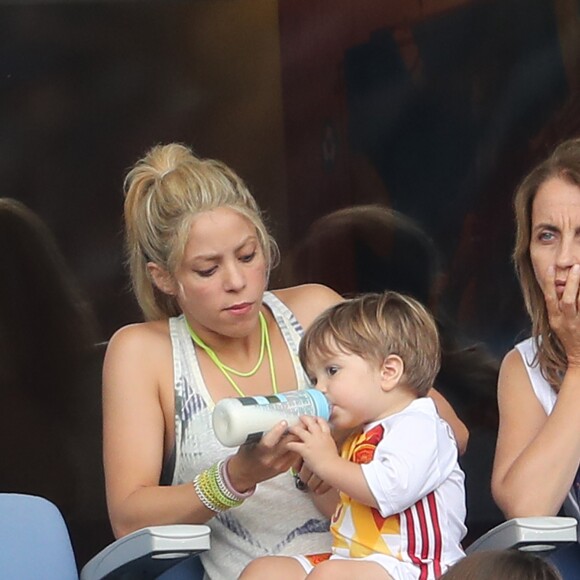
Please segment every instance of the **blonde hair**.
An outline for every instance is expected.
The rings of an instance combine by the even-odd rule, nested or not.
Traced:
[[[268,272],[276,265],[279,254],[277,245],[265,226],[259,207],[240,177],[223,163],[217,160],[197,158],[188,147],[181,144],[173,143],[153,147],[127,174],[124,184],[125,197],[124,212],[126,232],[126,249],[132,284],[138,303],[147,319],[160,319],[180,314],[180,309],[174,296],[164,294],[153,284],[147,269],[147,262],[153,262],[168,272],[174,274],[183,257],[192,218],[200,213],[223,207],[230,208],[249,220],[255,228],[259,242],[265,257]]]
[[[404,381],[419,396],[425,396],[432,387],[440,365],[440,346],[437,328],[432,316],[428,312],[416,299],[395,292],[388,291],[383,293],[368,293],[335,305],[321,314],[307,330],[300,344],[299,355],[304,368],[308,369],[313,358],[328,356],[335,352],[337,347],[342,351],[354,354],[379,365],[391,354],[398,355],[404,362]]]
[[[537,360],[543,375],[553,388],[558,389],[567,366],[567,359],[563,346],[555,333],[551,331],[544,295],[536,278],[530,256],[531,227],[533,203],[540,187],[551,178],[559,178],[580,188],[580,139],[571,139],[560,144],[548,158],[533,169],[522,182],[515,193],[514,206],[516,222],[516,238],[513,259],[527,310],[532,322],[532,333],[535,338],[538,353]]]

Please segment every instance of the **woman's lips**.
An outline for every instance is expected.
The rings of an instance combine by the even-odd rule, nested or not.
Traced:
[[[241,315],[246,314],[250,311],[252,307],[252,303],[239,303],[241,304],[236,304],[225,309],[229,312],[236,315]]]

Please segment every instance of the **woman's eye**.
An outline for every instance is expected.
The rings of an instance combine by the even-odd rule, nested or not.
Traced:
[[[256,255],[256,251],[253,251],[252,253],[244,255],[240,257],[240,261],[245,262],[243,263],[248,263],[252,261]]]
[[[216,271],[216,267],[215,266],[211,268],[204,270],[195,270],[195,271],[199,276],[204,277],[209,277]]]
[[[541,241],[550,241],[554,239],[554,233],[549,231],[544,231],[539,234],[538,239]]]

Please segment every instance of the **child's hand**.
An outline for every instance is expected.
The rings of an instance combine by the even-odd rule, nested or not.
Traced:
[[[336,459],[340,459],[338,453],[329,425],[324,419],[317,417],[302,416],[301,423],[290,428],[289,432],[299,438],[300,442],[288,442],[287,445],[288,450],[296,452],[303,458],[305,465],[321,479],[324,480],[323,474],[325,465]]]

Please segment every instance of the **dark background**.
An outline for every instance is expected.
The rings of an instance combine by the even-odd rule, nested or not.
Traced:
[[[122,180],[128,168],[154,144],[171,141],[187,142],[200,156],[220,158],[245,178],[266,213],[285,257],[290,254],[314,220],[336,209],[362,203],[382,203],[412,217],[432,239],[441,257],[441,301],[466,341],[482,341],[499,359],[525,333],[528,325],[510,259],[513,237],[512,194],[521,177],[560,140],[580,133],[577,93],[580,79],[580,10],[578,0],[396,0],[204,0],[188,1],[4,2],[0,6],[0,195],[22,200],[48,223],[98,315],[101,340],[107,340],[117,327],[142,319],[130,292],[123,262],[122,231]],[[487,487],[495,434],[472,441],[477,455],[481,444],[488,462],[470,471]],[[483,528],[500,517],[487,501],[473,501],[471,512]],[[284,276],[275,271],[272,285],[280,284]]]

